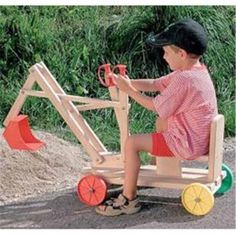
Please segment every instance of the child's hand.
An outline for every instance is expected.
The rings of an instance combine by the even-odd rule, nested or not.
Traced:
[[[159,117],[159,118],[156,119],[156,132],[163,132],[167,130],[168,128],[168,121],[165,119],[163,119]]]
[[[128,76],[124,76],[113,74],[113,80],[117,87],[122,91],[126,93],[130,92],[129,91],[132,87],[131,82]]]

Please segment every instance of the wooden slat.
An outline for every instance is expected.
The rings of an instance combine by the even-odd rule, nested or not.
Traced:
[[[121,104],[118,102],[114,102],[110,101],[102,100],[98,102],[97,99],[94,99],[95,101],[88,99],[90,100],[86,102],[89,104],[84,105],[80,105],[76,106],[77,109],[82,111],[94,109],[108,108],[111,107],[121,107]],[[47,94],[42,91],[31,90],[21,89],[21,93],[29,96],[42,97],[48,98]],[[66,95],[58,93],[55,93],[56,95],[60,97],[65,98],[65,96],[69,96],[71,95]],[[78,96],[78,100],[82,100],[79,98]],[[70,101],[67,99],[66,99],[66,100]]]
[[[116,102],[112,103],[114,104],[106,103],[106,101],[103,102],[99,104],[99,103],[94,104],[78,105],[76,107],[78,110],[79,111],[96,110],[95,109],[107,108],[120,107],[120,104],[118,103],[114,103]]]
[[[22,93],[28,95],[26,96],[30,96],[39,97],[48,98],[48,97],[46,93],[42,91],[38,91],[32,90],[21,89],[21,91]]]
[[[106,104],[112,106],[119,106],[119,104],[116,100],[115,102],[113,101],[99,99],[84,97],[72,95],[60,94],[58,96],[66,100],[71,101],[83,103],[96,104],[94,103],[99,104]]]

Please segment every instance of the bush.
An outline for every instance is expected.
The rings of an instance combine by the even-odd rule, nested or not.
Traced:
[[[73,6],[44,6],[39,7],[29,6],[18,7],[0,6],[0,66],[1,70],[0,89],[0,120],[2,124],[27,76],[29,67],[42,60],[48,67],[59,83],[68,94],[102,98],[108,98],[108,91],[101,86],[97,79],[96,70],[99,65],[108,62],[115,64],[120,63],[127,64],[129,76],[133,78],[144,77],[155,78],[168,72],[168,68],[162,58],[162,50],[151,50],[145,46],[144,41],[150,31],[157,33],[174,21],[186,17],[192,17],[205,27],[209,35],[209,48],[203,59],[208,66],[217,92],[219,112],[225,115],[226,121],[226,136],[235,135],[235,108],[234,104],[235,94],[234,80],[235,64],[235,7],[209,6],[194,7],[166,6],[140,6],[136,7],[116,6],[112,7],[108,6],[103,7],[95,6],[91,7]],[[33,98],[28,98],[21,112],[30,115],[31,123],[35,128],[51,130],[55,127],[62,131],[66,125],[48,100]],[[119,143],[118,139],[119,135],[115,117],[112,110],[104,109],[105,110],[89,111],[83,113],[89,123],[106,145],[113,149],[118,149]],[[155,115],[136,104],[132,100],[132,108],[130,114],[130,128],[132,133],[149,132],[153,130]],[[111,129],[115,130],[112,137],[107,135]]]

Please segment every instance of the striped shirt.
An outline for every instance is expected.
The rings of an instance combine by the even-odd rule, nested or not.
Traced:
[[[163,77],[154,80],[154,85],[160,93],[153,100],[154,105],[157,112],[160,117],[167,120],[168,126],[167,130],[162,133],[169,148],[176,157],[189,160],[194,159],[201,155],[207,154],[209,150],[210,126],[213,119],[218,113],[216,96],[214,87],[207,69],[203,64],[201,67],[196,67],[190,70],[177,70]]]

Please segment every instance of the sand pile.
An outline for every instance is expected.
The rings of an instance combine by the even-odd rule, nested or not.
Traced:
[[[38,131],[34,132],[35,136],[46,143],[46,146],[35,152],[27,151],[11,150],[2,136],[3,130],[0,129],[0,205],[2,205],[14,201],[23,200],[30,197],[38,196],[47,192],[53,192],[62,189],[75,187],[80,177],[82,167],[87,166],[90,159],[81,145],[72,144],[61,139],[49,133]]]

